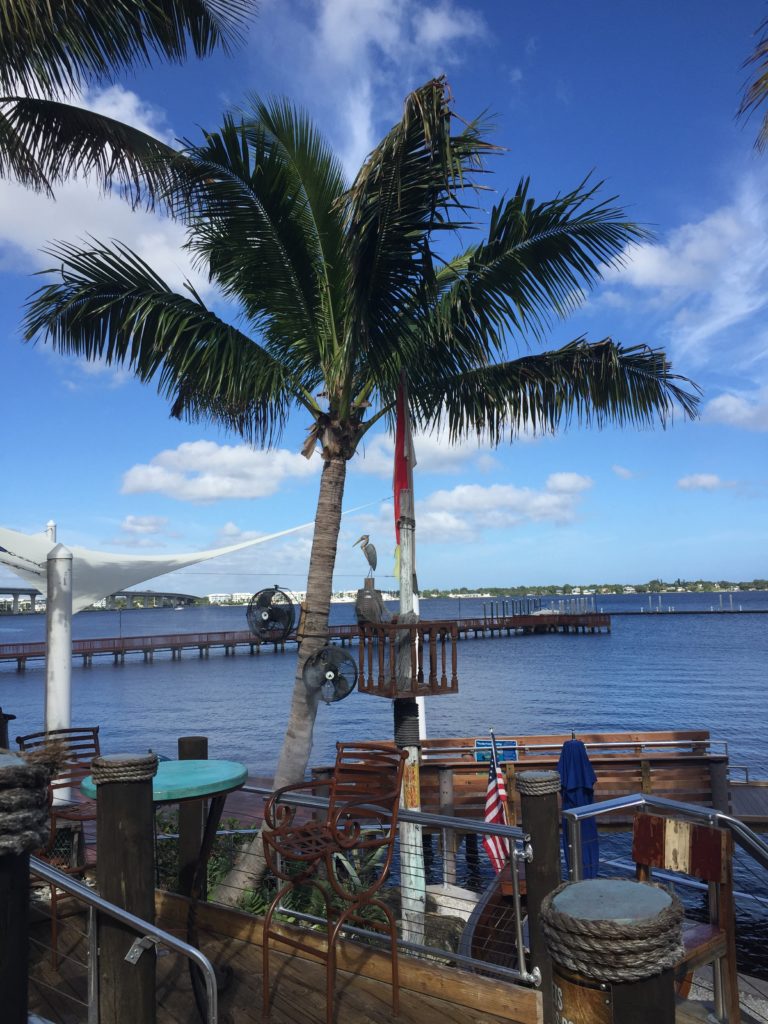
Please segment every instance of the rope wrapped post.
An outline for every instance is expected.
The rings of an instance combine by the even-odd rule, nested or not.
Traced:
[[[674,969],[682,954],[682,906],[675,896],[659,885],[622,879],[591,879],[561,885],[545,899],[541,909],[542,928],[553,965],[552,995],[556,1022],[587,1021],[593,1024],[675,1024]]]
[[[147,921],[154,922],[154,894],[155,882],[153,805],[152,782],[157,770],[158,757],[152,753],[144,755],[114,755],[95,758],[92,764],[93,781],[97,787],[97,880],[99,895]],[[155,948],[144,949],[136,962],[127,962],[126,957],[136,938],[136,933],[113,919],[99,919],[99,1024],[154,1024],[156,1017],[155,988]]]
[[[515,774],[515,784],[521,799],[521,822],[524,833],[528,836],[532,849],[532,859],[526,865],[526,883],[531,963],[541,971],[541,989],[545,1024],[551,1024],[554,1020],[552,998],[552,966],[541,929],[540,910],[543,901],[561,882],[559,834],[559,795],[561,783],[559,774],[555,771],[541,770],[529,770]]]
[[[47,843],[49,824],[47,790],[49,774],[43,766],[29,763],[15,754],[0,754],[0,1003],[3,1021],[9,1024],[27,1024],[28,1004],[29,906],[29,853]]]

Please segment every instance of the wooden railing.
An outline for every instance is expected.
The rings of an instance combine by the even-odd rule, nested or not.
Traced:
[[[455,622],[441,621],[424,621],[412,624],[364,624],[359,627],[359,672],[358,687],[361,692],[390,699],[431,696],[458,692],[457,661],[458,630]]]

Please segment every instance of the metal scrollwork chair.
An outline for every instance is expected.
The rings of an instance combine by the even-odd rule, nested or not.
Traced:
[[[283,882],[265,915],[263,930],[263,1014],[266,1021],[270,1011],[270,987],[269,974],[270,940],[318,955],[317,947],[308,945],[297,932],[275,926],[274,917],[286,896],[299,886],[311,886],[321,894],[326,910],[326,1000],[328,1024],[333,1022],[337,938],[344,927],[354,922],[388,935],[392,968],[392,1003],[394,1015],[399,1011],[399,996],[396,919],[390,907],[377,895],[387,877],[392,862],[406,753],[390,743],[338,743],[335,765],[330,778],[288,786],[275,792],[265,806],[264,850],[269,869]],[[318,791],[320,787],[328,789],[328,805],[322,815],[297,823],[297,808],[282,802],[286,795]]]

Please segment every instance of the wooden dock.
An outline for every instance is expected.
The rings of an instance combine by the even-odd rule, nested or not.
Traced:
[[[127,655],[142,655],[145,662],[151,662],[157,652],[171,653],[172,659],[180,658],[183,651],[196,652],[201,659],[209,656],[211,650],[220,649],[227,656],[235,654],[239,648],[253,655],[272,648],[275,652],[285,650],[287,645],[298,645],[298,638],[295,630],[285,638],[277,637],[261,642],[248,630],[166,634],[72,640],[73,657],[82,659],[83,666],[90,666],[95,657],[112,657],[115,664],[123,664]],[[458,638],[489,638],[519,634],[576,633],[611,632],[611,615],[597,613],[571,614],[557,614],[525,615],[448,620],[451,626],[455,625]],[[0,644],[0,663],[15,661],[18,670],[23,671],[28,661],[45,659],[46,642]],[[328,639],[345,645],[359,642],[360,633],[357,624],[329,626]],[[424,620],[422,625],[429,626],[429,620]]]

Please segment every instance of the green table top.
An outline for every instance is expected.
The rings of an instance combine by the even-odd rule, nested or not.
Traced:
[[[247,778],[247,766],[237,762],[220,760],[185,760],[159,762],[157,773],[153,780],[153,802],[158,803],[173,803],[185,800],[202,798],[232,791],[242,786]],[[81,792],[87,797],[93,799],[97,797],[98,788],[89,774],[80,785]]]

